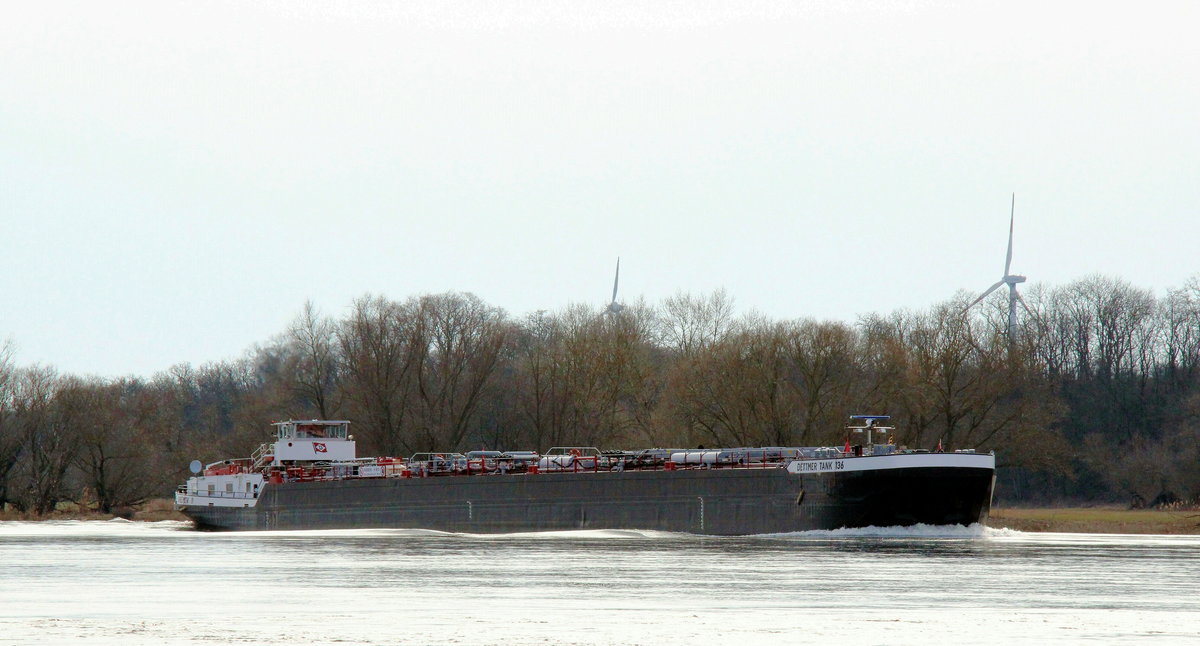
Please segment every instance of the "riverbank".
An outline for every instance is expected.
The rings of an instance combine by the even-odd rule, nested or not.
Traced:
[[[1200,534],[1200,509],[1195,508],[1165,509],[1129,509],[1117,507],[1092,507],[1088,508],[992,508],[988,526],[1030,532],[1094,533],[1122,534]]]
[[[187,521],[186,517],[174,509],[174,502],[169,499],[155,499],[134,507],[120,509],[115,513],[107,513],[85,508],[73,503],[63,503],[53,512],[41,515],[16,511],[10,507],[0,510],[0,521],[80,520],[110,520],[114,518],[122,518],[138,521],[153,522],[166,520]]]

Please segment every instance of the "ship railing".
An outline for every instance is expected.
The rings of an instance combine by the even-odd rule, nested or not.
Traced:
[[[776,468],[789,462],[803,457],[802,449],[795,447],[735,447],[737,448],[695,449],[681,449],[672,451],[669,458],[671,470],[696,468],[707,469],[742,468]]]
[[[258,471],[269,462],[269,458],[273,459],[274,445],[271,443],[263,443],[259,448],[255,450],[250,459],[252,464],[251,470]]]
[[[675,451],[668,457],[652,459],[634,455],[593,457],[551,456],[549,460],[545,455],[538,464],[537,472],[558,473],[602,472],[611,471],[650,471],[706,469],[772,469],[784,466],[793,460],[801,458],[797,450],[763,452],[760,448],[749,451],[723,449],[719,450],[691,450]]]
[[[223,491],[210,491],[206,490],[190,491],[185,485],[177,488],[177,493],[188,496],[213,498],[232,499],[252,499],[257,498],[257,492],[251,493],[237,491],[233,492]]]
[[[795,460],[842,458],[849,455],[836,448],[756,447],[724,449],[674,449],[651,455],[632,453],[593,456],[543,455],[520,466],[506,459],[495,459],[497,463],[503,462],[510,469],[488,468],[477,459],[450,457],[458,454],[436,454],[447,456],[441,459],[365,458],[335,463],[319,462],[307,467],[297,466],[271,469],[267,475],[272,482],[299,482],[328,481],[365,478],[409,478],[551,473],[592,473],[616,471],[641,471],[727,469],[774,469],[783,467]],[[363,467],[380,467],[365,473]]]
[[[710,463],[706,462],[694,463],[686,463],[669,461],[653,470],[719,470],[774,469],[781,468],[790,463],[793,459],[789,458],[731,462],[725,463]],[[647,470],[643,468],[637,470]]]

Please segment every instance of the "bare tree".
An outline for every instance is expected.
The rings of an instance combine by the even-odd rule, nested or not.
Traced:
[[[89,380],[74,385],[81,418],[74,429],[80,439],[73,463],[79,472],[82,484],[89,489],[100,511],[107,513],[136,505],[156,496],[161,496],[176,480],[182,462],[165,450],[152,421],[156,411],[157,399],[154,392],[138,380],[120,379],[110,382]]]
[[[292,322],[289,331],[291,355],[293,362],[293,387],[297,395],[310,404],[322,419],[330,419],[339,408],[337,384],[338,357],[336,350],[336,325],[328,318],[321,315],[312,302],[307,301],[300,315]]]
[[[751,320],[742,324],[737,331],[714,345],[711,350],[679,365],[672,375],[670,392],[675,417],[687,427],[685,438],[692,442],[699,436],[708,442],[735,446],[791,444],[798,406],[794,389],[790,387],[786,331],[784,326]]]
[[[699,296],[682,292],[666,299],[663,304],[657,327],[662,342],[667,348],[685,357],[689,357],[709,348],[730,332],[733,326],[733,301],[724,289],[720,289],[707,296]]]
[[[414,311],[419,320],[415,328],[425,333],[420,342],[411,346],[416,356],[416,383],[419,412],[416,434],[428,449],[459,447],[476,420],[474,416],[485,387],[492,379],[502,352],[508,342],[511,328],[502,309],[489,306],[472,294],[447,293],[422,297],[416,301]]]
[[[633,307],[626,306],[617,312],[597,315],[590,307],[575,305],[558,314],[553,323],[550,350],[541,365],[540,383],[550,387],[554,406],[551,412],[548,443],[558,445],[604,444],[619,440],[627,420],[621,410],[623,393],[629,392],[627,379],[633,357],[631,343],[640,335]],[[549,380],[559,382],[552,385]]]
[[[338,328],[337,337],[345,371],[344,392],[351,405],[351,411],[361,422],[359,437],[364,440],[367,447],[393,456],[413,452],[415,444],[406,436],[416,385],[416,372],[420,369],[419,360],[425,344],[424,331],[419,327],[420,321],[411,305],[405,307],[380,297],[366,296],[355,301],[351,315]]]
[[[78,439],[73,430],[74,425],[81,422],[77,394],[77,384],[71,380],[61,381],[53,369],[33,367],[24,370],[19,378],[15,411],[23,443],[24,455],[18,466],[18,506],[36,514],[44,514],[53,510],[57,504],[71,498],[66,477],[78,447]]]
[[[545,312],[539,312],[527,317],[515,340],[514,347],[515,359],[513,387],[518,413],[525,427],[524,433],[515,434],[522,441],[530,442],[533,447],[543,448],[564,442],[566,434],[566,420],[571,403],[566,373],[567,365],[562,361],[563,327],[558,318]]]
[[[1200,281],[1193,277],[1184,287],[1170,291],[1160,303],[1159,317],[1164,328],[1163,347],[1166,376],[1174,387],[1178,388],[1194,382],[1197,376],[1197,368],[1200,364]]]
[[[887,316],[869,315],[861,319],[858,325],[861,337],[859,354],[863,377],[858,387],[860,391],[858,400],[870,413],[891,414],[897,427],[897,439],[902,445],[921,446],[932,433],[936,415],[930,389],[921,387],[922,368],[912,347],[922,338],[918,332],[920,317],[909,312],[897,312]]]
[[[15,416],[17,403],[17,371],[12,362],[12,345],[8,341],[0,346],[0,511],[9,502],[17,502],[13,499],[14,493],[10,487],[10,477],[22,454],[24,442]]]
[[[785,328],[788,358],[794,371],[793,382],[800,408],[796,433],[793,440],[805,444],[834,442],[841,434],[841,427],[849,414],[859,368],[857,336],[852,328],[840,323],[803,321]]]
[[[661,365],[653,340],[657,313],[640,301],[600,315],[585,305],[574,305],[554,314],[542,313],[528,320],[515,348],[519,404],[532,441],[539,445],[611,445],[652,442],[659,435],[655,417],[662,388]]]

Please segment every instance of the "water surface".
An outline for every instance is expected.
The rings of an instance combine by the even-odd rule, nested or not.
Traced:
[[[938,643],[1200,643],[1200,537],[1021,533],[980,527],[846,530],[735,538],[634,531],[594,531],[488,536],[409,530],[201,533],[175,522],[80,521],[72,522],[0,522],[0,644],[429,643],[468,644],[728,644],[732,638],[743,643],[915,644]]]

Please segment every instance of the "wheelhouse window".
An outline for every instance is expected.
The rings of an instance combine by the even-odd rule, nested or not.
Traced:
[[[349,421],[331,421],[315,420],[310,422],[298,421],[280,422],[275,424],[277,428],[277,439],[347,439]]]

